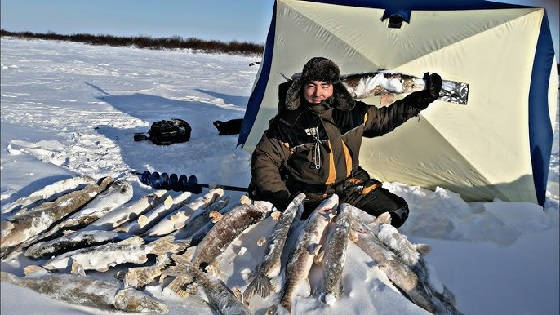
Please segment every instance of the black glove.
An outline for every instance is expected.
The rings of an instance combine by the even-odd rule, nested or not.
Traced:
[[[291,201],[291,197],[289,192],[285,190],[280,190],[282,191],[275,192],[271,194],[270,193],[269,201],[278,209],[276,210],[282,211],[286,210],[287,207]]]
[[[442,80],[440,76],[436,73],[424,73],[424,78],[426,89],[428,93],[434,100],[438,98],[440,92],[442,87]]]

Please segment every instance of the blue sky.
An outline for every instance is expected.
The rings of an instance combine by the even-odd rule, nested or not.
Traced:
[[[149,35],[153,37],[167,37],[177,35],[184,37],[195,37],[203,39],[227,41],[234,40],[264,43],[272,14],[273,0],[181,0],[15,0],[1,0],[1,27],[10,31],[55,32],[65,34],[82,32],[83,33],[122,35]]]
[[[260,43],[265,42],[272,13],[273,0],[138,0],[1,0],[1,27],[10,31],[55,32],[65,34],[82,32],[83,33],[122,35],[148,35],[154,37],[167,37],[177,35],[184,37],[195,37],[207,40],[229,41],[233,40]],[[559,9],[558,0],[501,0],[504,2],[547,7],[556,54],[558,60],[558,47]]]

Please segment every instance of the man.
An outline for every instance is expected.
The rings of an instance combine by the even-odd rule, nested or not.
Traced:
[[[279,85],[279,113],[269,122],[269,129],[265,132],[252,155],[250,194],[252,199],[271,201],[278,210],[284,210],[293,197],[300,192],[306,193],[304,219],[324,199],[334,193],[338,194],[341,202],[347,202],[375,216],[385,212],[390,212],[392,226],[400,227],[408,217],[409,210],[405,200],[381,187],[381,182],[371,178],[368,173],[359,166],[358,159],[362,136],[370,138],[385,135],[412,117],[416,116],[438,97],[442,82],[438,74],[425,75],[427,90],[412,93],[403,99],[395,102],[388,107],[378,108],[353,99],[340,81],[340,69],[332,60],[321,57],[314,57],[306,63],[300,77]]]

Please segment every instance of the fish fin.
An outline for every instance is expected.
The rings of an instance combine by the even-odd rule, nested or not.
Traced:
[[[320,247],[320,249],[318,250],[313,259],[313,263],[315,264],[319,264],[322,263],[324,256],[324,248],[321,244]]]
[[[212,211],[209,213],[209,217],[211,218],[212,223],[216,223],[222,219],[223,215],[221,214],[217,211]]]
[[[243,301],[243,297],[242,293],[239,288],[234,286],[235,287],[231,287],[233,288],[231,289],[235,297],[241,301],[242,303]]]
[[[187,298],[190,295],[195,293],[197,288],[196,282],[193,282],[191,278],[187,277],[180,276],[177,277],[166,286],[165,289],[170,291],[183,298]]]
[[[174,261],[180,264],[191,264],[191,262],[197,247],[195,246],[191,246],[193,247],[188,247],[184,253],[179,255],[180,254],[172,254],[171,257]]]
[[[414,246],[416,250],[422,257],[425,256],[431,252],[432,250],[431,246],[430,246],[426,244],[415,244]]]
[[[456,304],[456,298],[454,294],[444,285],[442,294],[448,302],[450,302],[454,307]]]
[[[248,305],[249,301],[251,300],[252,296],[256,294],[264,298],[268,297],[273,289],[272,284],[271,286],[270,279],[262,272],[258,270],[251,282],[247,287],[243,293],[243,301]]]
[[[376,218],[374,222],[377,224],[390,224],[391,222],[391,217],[389,213],[390,212],[384,212]]]
[[[271,306],[267,309],[265,314],[268,315],[288,315],[291,313],[285,307],[279,304],[276,304]]]
[[[24,273],[27,277],[28,276],[32,274],[44,274],[49,272],[46,269],[36,265],[29,265],[24,268]]]
[[[175,235],[169,235],[164,237],[159,238],[148,245],[150,248],[150,253],[157,255],[163,255],[170,252],[175,252],[185,246],[185,244],[175,243]]]
[[[144,239],[138,236],[135,236],[128,238],[120,242],[119,243],[119,244],[124,245],[143,245],[144,243]]]
[[[321,249],[322,248],[322,244],[314,243],[309,246],[307,250],[310,255],[317,255]]]
[[[12,284],[17,284],[19,279],[20,278],[13,274],[7,272],[1,271],[0,274],[0,281],[5,282],[14,283]]]
[[[260,247],[266,244],[267,240],[266,237],[262,236],[264,237],[261,237],[257,240],[256,245]]]
[[[252,204],[252,200],[247,196],[246,195],[242,195],[240,198],[240,203],[243,205],[250,205]]]
[[[276,221],[278,221],[280,218],[282,214],[282,212],[276,210],[271,213],[271,215],[272,219]]]
[[[349,234],[349,239],[350,241],[355,243],[356,242],[359,240],[359,233],[358,233],[354,231],[350,231]]]
[[[144,215],[140,215],[137,220],[138,224],[141,227],[139,228],[143,228],[149,221],[149,219]]]
[[[85,271],[82,265],[77,262],[79,261],[72,259],[71,272],[72,274],[76,274],[84,276],[86,276]]]

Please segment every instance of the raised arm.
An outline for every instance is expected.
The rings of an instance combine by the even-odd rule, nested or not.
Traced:
[[[411,118],[416,116],[432,102],[437,99],[441,89],[442,81],[440,76],[436,72],[425,76],[427,83],[427,90],[412,93],[403,99],[395,102],[387,107],[378,108],[374,106],[368,106],[364,134],[365,137],[374,137],[383,135],[393,130]]]

